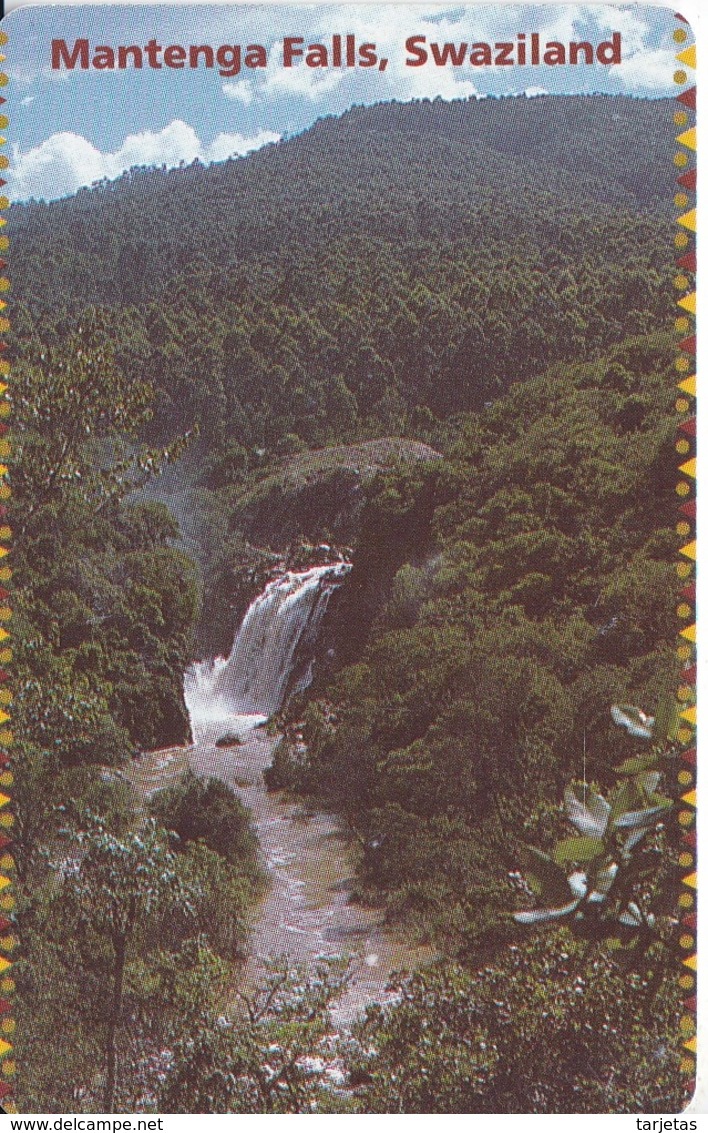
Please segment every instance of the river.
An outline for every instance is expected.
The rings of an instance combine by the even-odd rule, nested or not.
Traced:
[[[245,979],[249,984],[257,982],[266,961],[284,956],[292,962],[307,965],[323,957],[346,957],[350,962],[350,983],[332,1013],[338,1027],[345,1027],[371,1002],[386,1002],[389,979],[394,970],[415,970],[433,958],[430,949],[414,945],[384,922],[382,910],[354,901],[356,844],[338,817],[278,792],[267,792],[263,775],[280,737],[269,734],[264,725],[267,716],[279,707],[294,671],[307,672],[307,650],[311,649],[333,589],[345,579],[349,565],[339,563],[286,574],[270,583],[247,611],[228,658],[196,663],[185,676],[185,698],[190,714],[193,742],[190,746],[149,753],[133,766],[131,777],[136,786],[147,794],[171,782],[189,768],[197,775],[216,777],[226,783],[250,810],[270,884],[255,918]],[[227,733],[239,739],[229,747],[216,745]]]
[[[256,913],[245,980],[250,984],[258,981],[266,960],[286,956],[290,961],[307,965],[322,957],[347,957],[351,962],[348,987],[331,1014],[338,1027],[346,1027],[370,1002],[384,1002],[390,997],[386,990],[392,971],[417,969],[433,958],[429,949],[413,945],[384,922],[381,910],[353,901],[356,844],[337,817],[287,797],[284,792],[267,792],[263,776],[279,737],[269,736],[263,726],[250,727],[247,718],[232,717],[203,726],[193,746],[149,753],[134,765],[131,779],[147,794],[171,782],[190,767],[196,775],[217,777],[230,786],[250,810],[270,885]],[[215,739],[240,728],[243,742],[227,748],[215,746]]]

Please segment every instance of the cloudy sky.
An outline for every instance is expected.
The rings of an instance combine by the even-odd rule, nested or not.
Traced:
[[[132,165],[225,160],[302,130],[323,115],[342,112],[353,104],[440,96],[447,99],[493,95],[594,92],[656,97],[673,95],[674,50],[671,37],[675,22],[671,9],[617,4],[449,6],[399,4],[369,6],[351,5],[194,6],[26,7],[10,12],[3,24],[10,36],[5,67],[11,79],[8,96],[12,158],[10,189],[12,200],[62,197],[102,177],[114,178]],[[623,62],[618,66],[531,67],[406,67],[406,38],[425,34],[430,43],[513,40],[518,32],[536,32],[545,40],[588,40],[596,44],[618,30],[622,34]],[[51,40],[60,37],[71,43],[82,36],[93,45],[145,44],[155,37],[160,44],[264,44],[269,66],[223,78],[216,69],[88,71],[51,70]],[[380,56],[388,58],[387,70],[282,68],[282,37],[300,35],[309,43],[328,43],[333,33],[354,34],[359,42],[375,42]]]

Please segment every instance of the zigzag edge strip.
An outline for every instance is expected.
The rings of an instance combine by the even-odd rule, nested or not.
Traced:
[[[11,973],[12,963],[9,955],[17,944],[12,914],[15,906],[11,873],[14,868],[14,860],[7,850],[12,841],[11,829],[14,822],[8,791],[13,781],[9,752],[14,738],[10,729],[12,694],[7,685],[9,675],[3,668],[0,672],[0,852],[0,992],[0,1101],[5,1111],[11,1114],[18,1111],[13,1099],[14,1089],[11,1081],[15,1073],[12,1036],[16,1027],[11,1000],[5,998],[16,989]],[[12,660],[11,636],[6,627],[12,616],[9,591],[4,586],[12,578],[12,570],[4,561],[9,553],[12,530],[7,523],[8,509],[6,501],[10,498],[9,469],[6,462],[11,455],[11,443],[7,436],[9,428],[7,421],[11,408],[8,398],[10,363],[5,357],[6,343],[0,341],[0,462],[0,595],[0,664],[5,665]],[[0,258],[0,293],[4,294],[11,286],[5,274],[6,262]],[[5,333],[11,325],[4,312],[0,317],[0,333]],[[0,152],[0,173],[9,167],[9,158]],[[0,214],[9,207],[9,199],[0,194]],[[2,235],[0,239],[0,251],[5,252],[9,245],[9,237]],[[0,113],[0,129],[4,130],[9,124],[7,115]],[[0,70],[0,88],[9,83],[7,74]],[[8,43],[7,33],[0,31],[0,48]],[[2,300],[0,307],[5,313],[7,302]],[[0,176],[0,187],[5,185],[5,179]],[[0,106],[6,102],[5,97],[0,97]],[[3,136],[0,145],[6,144]]]
[[[680,1070],[690,1095],[695,1089],[697,1043],[696,1036],[696,877],[695,867],[696,759],[695,732],[697,723],[695,647],[696,637],[695,614],[695,486],[696,468],[695,445],[695,404],[697,384],[694,372],[696,293],[690,278],[696,271],[695,238],[697,223],[695,201],[688,196],[696,191],[696,168],[687,168],[694,159],[697,143],[695,125],[688,123],[696,108],[696,88],[688,72],[696,69],[696,44],[685,45],[689,37],[686,20],[677,14],[680,23],[673,32],[673,40],[680,48],[675,57],[680,67],[674,74],[674,82],[684,89],[675,97],[681,108],[674,112],[674,125],[682,130],[675,138],[679,148],[674,157],[679,191],[674,196],[677,230],[674,241],[677,252],[675,288],[683,293],[676,301],[681,313],[676,318],[676,331],[680,336],[675,363],[679,396],[676,401],[676,410],[681,416],[677,432],[676,449],[679,456],[677,494],[681,500],[677,532],[681,540],[677,573],[684,583],[676,613],[684,624],[678,631],[678,656],[684,667],[677,696],[681,705],[679,739],[682,748],[677,776],[680,795],[677,811],[677,824],[680,840],[679,867],[693,872],[683,875],[679,899],[680,916],[679,947],[682,954],[679,984],[684,996],[680,1035],[683,1053]]]

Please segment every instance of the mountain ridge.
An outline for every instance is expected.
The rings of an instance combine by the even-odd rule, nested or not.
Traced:
[[[447,242],[472,238],[479,224],[490,224],[503,213],[513,216],[521,236],[533,219],[518,187],[532,183],[536,194],[547,194],[547,212],[585,212],[589,206],[611,215],[619,210],[649,215],[669,213],[674,172],[671,160],[673,140],[672,101],[608,96],[546,96],[443,102],[392,102],[353,107],[340,116],[321,117],[307,130],[237,159],[202,167],[198,162],[180,169],[135,168],[117,179],[58,201],[15,203],[7,214],[16,254],[14,285],[18,299],[48,307],[143,300],[165,280],[179,275],[189,263],[208,262],[226,269],[316,247],[354,236],[393,243],[411,238]],[[59,272],[68,255],[94,281],[77,286],[72,274]],[[132,276],[129,292],[121,285],[126,274]],[[666,178],[655,175],[665,166]]]

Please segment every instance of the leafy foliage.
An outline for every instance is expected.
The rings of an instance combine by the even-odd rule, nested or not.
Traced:
[[[338,963],[321,963],[309,974],[284,962],[273,966],[270,976],[253,996],[241,995],[241,1010],[232,1016],[213,1021],[196,1036],[184,1039],[177,1049],[173,1065],[162,1093],[160,1107],[171,1112],[242,1113],[306,1113],[315,1108],[325,1082],[323,1056],[331,1046],[332,1036],[329,1008],[343,988],[345,974]]]
[[[139,169],[61,203],[12,206],[16,440],[20,462],[12,474],[20,541],[16,552],[18,873],[23,952],[15,967],[25,1027],[16,1039],[27,1111],[157,1108],[207,1112],[668,1111],[679,1107],[676,988],[666,979],[675,864],[665,842],[664,747],[637,755],[636,740],[669,736],[671,725],[638,712],[674,680],[674,553],[673,344],[656,328],[670,328],[672,104],[669,100],[543,98],[361,107],[243,160],[167,172]],[[248,815],[223,784],[188,779],[155,799],[149,820],[118,772],[135,751],[188,739],[180,677],[195,651],[226,650],[235,622],[274,564],[298,541],[354,544],[354,567],[328,613],[314,686],[292,706],[268,782],[310,794],[342,813],[361,847],[358,889],[441,951],[437,969],[396,983],[393,1001],[370,1012],[345,1049],[337,1049],[329,1013],[345,978],[335,965],[304,974],[286,965],[245,995],[240,966],[261,881]],[[513,889],[538,934],[501,917]]]
[[[559,98],[408,103],[355,108],[335,121],[323,119],[302,135],[239,160],[172,171],[139,170],[63,202],[14,206],[8,216],[18,260],[13,280],[18,371],[74,341],[89,306],[98,307],[104,349],[129,389],[155,393],[139,437],[154,455],[200,429],[173,496],[176,509],[211,513],[195,537],[207,583],[199,643],[206,653],[228,648],[211,611],[223,600],[221,548],[242,530],[252,488],[281,461],[304,449],[397,435],[446,446],[452,417],[481,408],[516,382],[536,378],[552,365],[599,357],[628,336],[645,336],[674,316],[666,278],[673,269],[668,231],[673,130],[670,100]],[[339,498],[340,509],[307,505],[302,516],[273,494],[249,540],[279,550],[301,533],[315,542],[337,528],[345,484],[338,476],[312,483],[313,495]],[[614,408],[629,432],[646,411],[642,395],[627,389]],[[146,407],[133,415],[118,397],[133,433]],[[218,513],[226,530],[215,537],[209,532]],[[617,358],[615,381],[621,391],[623,362]]]
[[[381,477],[371,490],[368,510],[386,517],[379,525],[366,519],[353,569],[400,555],[388,592],[380,585],[377,610],[367,615],[361,599],[345,615],[368,635],[356,663],[342,666],[335,679],[294,723],[294,738],[278,750],[277,781],[323,795],[347,815],[363,841],[362,884],[385,898],[392,913],[405,914],[453,954],[464,958],[506,936],[496,916],[501,894],[491,878],[493,859],[513,866],[509,834],[525,839],[545,807],[544,845],[568,837],[560,815],[545,804],[581,773],[598,786],[592,811],[574,833],[590,841],[565,843],[561,852],[581,865],[604,847],[604,787],[613,766],[632,754],[632,737],[620,735],[609,722],[608,708],[615,700],[655,698],[675,678],[672,654],[674,582],[670,560],[674,509],[668,343],[657,338],[628,341],[601,361],[553,370],[548,376],[513,387],[508,395],[464,422],[461,438],[446,460],[428,466],[430,520],[412,546],[404,542],[395,525],[395,509],[409,492],[420,515],[422,497],[409,488],[422,474],[403,470]],[[630,388],[645,406],[641,425],[628,433],[617,410]],[[556,909],[577,901],[559,864],[547,863]],[[626,816],[650,806],[655,790],[644,779],[621,809]],[[302,729],[309,753],[302,757],[295,733]],[[579,820],[581,804],[568,798],[570,816]],[[400,602],[415,578],[415,601]]]
[[[556,932],[520,947],[511,946],[473,974],[455,965],[397,982],[393,1006],[370,1009],[347,1054],[361,1112],[466,1113],[623,1113],[677,1111],[685,1102],[677,1070],[682,1050],[673,1028],[677,994],[670,981],[659,992],[647,979],[618,972],[610,957],[600,955],[585,963],[581,945],[566,932]]]
[[[549,905],[513,914],[518,924],[538,925],[565,920],[579,935],[594,941],[606,940],[612,949],[624,948],[624,963],[670,966],[678,953],[673,938],[676,930],[677,870],[671,866],[662,835],[674,802],[658,791],[678,739],[678,710],[673,694],[661,704],[657,721],[632,705],[614,705],[611,711],[613,722],[624,727],[631,736],[656,741],[649,759],[626,759],[619,769],[632,774],[619,779],[607,799],[585,784],[566,788],[564,799],[567,820],[579,834],[558,841],[551,856],[529,846],[523,850],[527,881],[541,904]],[[566,878],[568,866],[574,867]]]
[[[179,783],[158,793],[152,801],[151,810],[166,828],[175,832],[183,844],[200,842],[232,864],[254,859],[258,841],[251,826],[248,812],[232,790],[218,779],[200,779],[188,772]]]

